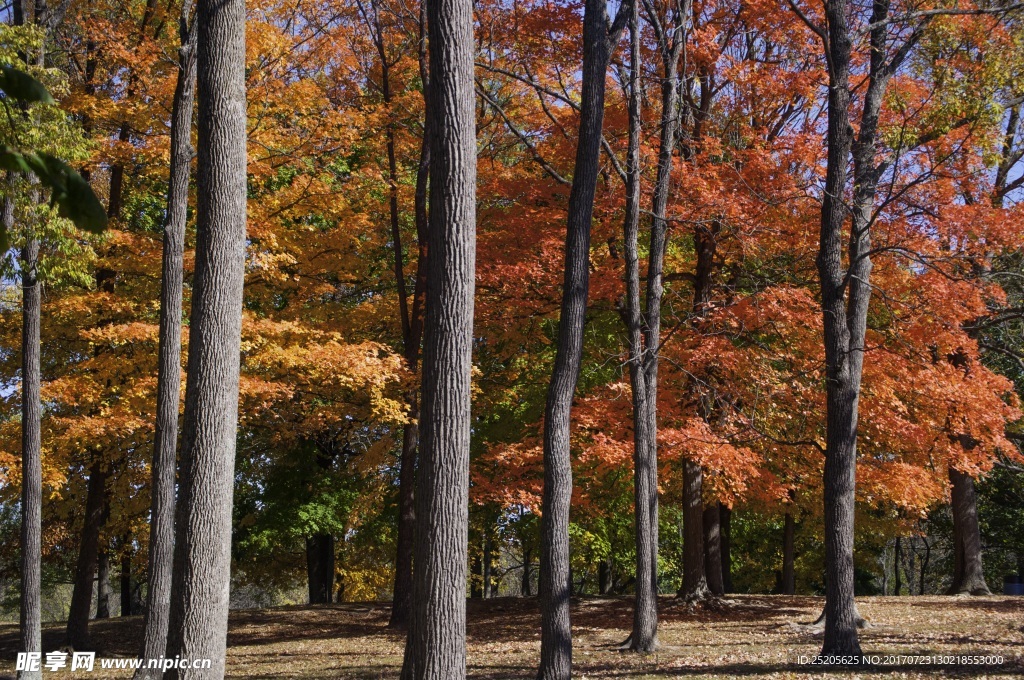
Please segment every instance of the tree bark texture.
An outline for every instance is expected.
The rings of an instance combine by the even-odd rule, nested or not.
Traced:
[[[429,114],[431,122],[429,229],[420,430],[420,459],[417,471],[415,550],[412,611],[402,676],[419,680],[436,680],[465,677],[465,602],[467,559],[472,340],[475,280],[476,182],[473,9],[471,0],[436,0],[428,3],[430,70]]]
[[[709,590],[704,569],[704,555],[703,504],[701,499],[702,475],[701,465],[686,459],[683,464],[683,540],[684,564],[682,585],[677,595],[688,600],[698,600],[707,597]]]
[[[190,18],[193,2],[185,2],[179,22],[180,45],[177,80],[171,111],[171,148],[166,220],[163,241],[157,396],[157,414],[151,475],[151,513],[147,578],[148,582],[141,659],[155,659],[164,654],[167,646],[174,554],[175,482],[180,394],[183,290],[183,260],[192,154],[191,135],[195,94],[197,29],[195,20]],[[162,674],[155,669],[139,668],[135,674],[136,680],[157,680]],[[126,601],[122,594],[122,608]],[[127,602],[130,608],[130,592]]]
[[[568,527],[572,487],[570,445],[571,409],[580,371],[589,282],[591,222],[598,174],[604,112],[606,74],[613,46],[618,42],[629,8],[626,2],[619,8],[614,26],[608,24],[606,0],[586,0],[583,21],[583,54],[579,133],[568,209],[562,301],[555,361],[546,401],[543,438],[544,476],[542,499],[540,583],[541,610],[541,659],[537,677],[541,680],[566,680],[571,676],[572,642],[569,607],[571,594]]]
[[[171,670],[171,678],[205,679],[223,677],[230,587],[231,522],[237,423],[242,301],[246,242],[246,196],[245,7],[243,0],[199,0],[197,7],[197,99],[198,103],[197,234],[183,433],[181,486],[176,529],[170,634],[167,656],[212,659],[212,669]]]
[[[954,530],[954,577],[947,594],[991,595],[984,577],[975,485],[971,476],[949,467],[949,476],[951,487],[952,511]]]
[[[109,553],[105,549],[99,552],[97,560],[97,589],[96,618],[101,619],[110,618],[110,601],[112,597],[112,589],[110,583],[110,564]]]
[[[724,585],[722,573],[720,522],[718,502],[712,502],[705,506],[703,512],[703,526],[705,574],[709,591],[714,595],[719,596],[724,595]]]

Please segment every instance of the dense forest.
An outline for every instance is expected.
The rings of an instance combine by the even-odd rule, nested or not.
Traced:
[[[229,610],[348,603],[390,603],[381,625],[402,636],[402,679],[467,677],[467,599],[536,598],[533,671],[541,680],[573,677],[575,609],[589,598],[610,598],[630,617],[619,638],[621,654],[657,652],[664,612],[722,612],[738,605],[732,594],[818,595],[814,643],[827,659],[861,659],[861,596],[1024,595],[1024,566],[1024,162],[1024,5],[1007,0],[41,0],[14,0],[0,9],[0,218],[0,620],[17,628],[17,652],[49,653],[42,630],[59,624],[63,649],[103,651],[91,633],[100,619],[138,616],[138,658],[212,659],[212,668],[138,669],[135,678],[224,678]],[[873,599],[871,619],[885,621],[886,608]],[[19,678],[42,677],[19,659]]]

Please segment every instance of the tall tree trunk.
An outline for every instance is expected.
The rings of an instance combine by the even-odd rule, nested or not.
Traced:
[[[418,364],[423,328],[423,302],[426,286],[428,239],[427,192],[428,187],[430,150],[429,130],[429,106],[425,105],[419,164],[417,170],[414,200],[414,213],[419,253],[411,309],[407,309],[408,301],[405,290],[401,234],[396,228],[398,207],[396,190],[391,201],[393,241],[397,280],[399,285],[404,354],[409,369],[415,373]],[[413,577],[413,563],[415,522],[415,474],[419,433],[417,421],[419,414],[417,394],[411,393],[408,398],[410,422],[403,427],[403,438],[399,472],[399,514],[396,541],[395,578],[389,627],[402,629],[407,627],[410,618]],[[429,83],[426,48],[426,1],[420,3],[419,31],[419,68],[425,101],[428,95]],[[397,190],[397,178],[393,163],[393,138],[389,138],[389,165]],[[378,22],[376,32],[379,37],[382,33]]]
[[[306,538],[306,555],[307,565],[308,599],[309,604],[330,604],[333,598],[335,569],[335,544],[334,537],[330,534],[317,534]]]
[[[41,512],[42,490],[41,453],[40,343],[41,287],[38,275],[39,241],[30,233],[22,252],[21,264],[23,305],[21,414],[22,418],[21,563],[20,649],[29,652],[42,652],[41,627]],[[13,224],[13,201],[5,201],[5,220]],[[27,679],[41,677],[40,673],[23,671],[19,677]]]
[[[612,49],[617,42],[630,11],[629,0],[620,6],[613,25],[609,27],[606,0],[586,0],[583,21],[583,54],[579,133],[568,210],[563,289],[555,364],[547,395],[544,422],[544,480],[542,498],[540,586],[541,608],[541,658],[538,676],[539,680],[566,680],[571,676],[572,642],[569,606],[571,593],[568,526],[572,486],[570,447],[571,409],[580,371],[589,282],[591,221],[598,174],[604,111],[606,74]]]
[[[704,599],[710,593],[704,569],[703,524],[703,504],[701,499],[702,473],[700,465],[690,460],[685,460],[683,474],[683,578],[681,587],[678,593],[679,597],[689,600],[697,600]]]
[[[175,480],[181,374],[181,355],[183,276],[183,260],[192,154],[191,135],[195,94],[197,26],[191,17],[193,2],[185,1],[179,21],[180,44],[177,81],[171,111],[171,153],[163,245],[157,395],[157,414],[152,465],[151,512],[147,577],[148,582],[141,659],[160,658],[167,650],[174,554]],[[163,674],[155,669],[139,668],[135,674],[136,680],[157,680]],[[122,594],[122,608],[127,602]],[[130,612],[130,594],[127,603]]]
[[[719,520],[719,510],[717,501],[705,505],[703,512],[704,555],[705,573],[709,591],[714,595],[719,596],[724,595],[724,585],[722,573],[720,529]]]
[[[72,596],[67,623],[65,640],[67,645],[77,650],[88,650],[91,646],[88,626],[93,602],[93,585],[96,575],[99,547],[99,536],[106,519],[107,499],[106,483],[108,476],[108,470],[104,468],[102,461],[97,459],[90,467],[87,485],[87,494]]]
[[[719,503],[720,524],[721,562],[722,568],[724,592],[728,594],[734,591],[731,574],[731,518],[732,510],[727,505]]]
[[[644,346],[644,320],[641,309],[638,240],[640,189],[640,175],[641,95],[639,83],[640,73],[640,36],[637,7],[634,3],[628,20],[631,46],[628,74],[628,101],[629,135],[626,169],[626,199],[624,229],[625,279],[625,308],[621,311],[628,333],[629,369],[631,383],[634,431],[634,524],[636,556],[634,617],[628,648],[634,651],[652,652],[657,644],[657,572],[656,568],[657,536],[653,533],[652,507],[656,508],[657,481],[655,432],[652,431],[651,396],[646,386],[645,355],[649,349]]]
[[[471,0],[440,0],[428,3],[430,70],[429,115],[432,129],[430,158],[429,245],[426,292],[420,433],[421,445],[417,474],[415,555],[411,622],[401,677],[427,680],[465,676],[465,599],[467,556],[472,343],[475,278],[476,215],[476,148],[475,133],[473,8]]]
[[[470,598],[475,599],[482,598],[483,594],[482,584],[483,582],[483,569],[481,555],[475,554],[472,559],[470,585]]]
[[[982,562],[980,530],[978,521],[976,492],[973,478],[951,467],[948,471],[951,484],[952,512],[954,527],[954,579],[946,594],[990,595],[991,593],[985,581]]]
[[[197,234],[181,462],[182,470],[176,532],[168,656],[212,659],[211,670],[172,670],[170,678],[221,678],[224,674],[230,579],[231,524],[237,421],[240,347],[246,237],[246,199],[245,0],[199,0],[197,7],[198,158],[197,171]]]
[[[921,538],[924,542],[925,552],[920,564],[919,589],[918,595],[925,595],[925,582],[928,565],[930,558],[931,546],[928,542],[926,537]]]
[[[40,358],[41,282],[38,277],[40,246],[33,216],[26,216],[26,238],[21,254],[22,304],[22,383],[21,406],[22,427],[21,550],[21,583],[19,623],[20,649],[26,652],[42,653],[41,614],[42,601],[41,588],[41,515],[42,493],[41,438],[41,371]],[[18,26],[26,24],[22,0],[12,0],[12,23]],[[4,219],[8,234],[12,231],[14,220],[14,202],[8,198],[4,206]],[[36,680],[42,677],[40,671],[19,671],[19,680]],[[36,23],[45,18],[46,4],[44,0],[36,0]],[[29,193],[29,204],[34,205],[40,199],[34,187]],[[45,42],[35,61],[42,66],[45,56]]]
[[[784,521],[783,547],[782,594],[791,595],[795,594],[795,522],[792,512],[786,511]]]
[[[894,543],[894,558],[893,562],[894,568],[894,584],[893,595],[898,597],[901,593],[902,586],[901,579],[900,566],[902,550],[900,537],[896,536]]]
[[[126,534],[123,543],[123,551],[121,556],[119,580],[120,582],[120,616],[131,616],[136,609],[133,605],[134,593],[132,575],[132,557],[130,541],[130,536]]]
[[[103,619],[110,618],[110,601],[112,597],[112,591],[110,581],[110,565],[109,554],[105,548],[99,552],[97,563],[97,586],[96,619]]]

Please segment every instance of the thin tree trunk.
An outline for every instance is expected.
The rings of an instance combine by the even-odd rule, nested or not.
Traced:
[[[928,564],[930,559],[931,547],[926,538],[922,538],[925,548],[925,553],[921,561],[919,583],[919,595],[925,595],[925,582]]]
[[[480,599],[483,595],[482,582],[483,584],[483,569],[481,555],[475,554],[472,559],[470,585],[470,597],[473,599]]]
[[[42,603],[41,586],[41,515],[42,493],[41,446],[41,377],[40,356],[41,284],[38,275],[40,245],[32,218],[27,216],[25,244],[21,252],[22,306],[22,383],[21,406],[22,427],[21,550],[21,583],[19,623],[20,649],[26,652],[42,653],[41,614]],[[12,6],[12,24],[19,26],[26,24],[22,0],[14,0]],[[4,206],[4,218],[8,233],[12,232],[14,221],[14,202],[8,198]],[[19,671],[19,680],[37,680],[42,677],[41,671]],[[37,189],[31,188],[28,203],[33,206],[39,199]],[[40,6],[45,16],[46,3],[37,0],[36,22],[40,23]],[[45,42],[37,57],[37,63],[43,65]]]
[[[653,462],[650,454],[656,455],[655,432],[651,431],[652,424],[650,394],[646,386],[644,332],[644,320],[641,309],[638,240],[640,189],[640,175],[641,95],[639,83],[640,73],[640,35],[636,4],[630,12],[629,29],[631,46],[628,73],[628,101],[629,137],[626,167],[626,198],[624,230],[625,276],[625,309],[621,310],[628,332],[629,370],[631,380],[634,432],[634,524],[636,555],[635,576],[636,580],[633,625],[629,641],[629,650],[644,652],[653,651],[657,643],[657,571],[651,567],[656,561],[656,535],[652,535],[652,497],[657,491],[656,458]]]
[[[41,512],[42,490],[41,455],[40,345],[41,285],[38,279],[39,241],[30,233],[22,252],[21,265],[23,301],[21,414],[22,418],[21,563],[20,650],[41,653]],[[8,223],[8,234],[13,223],[13,202],[9,200],[5,202],[5,219]],[[41,674],[24,670],[19,677],[27,679],[41,678]]]
[[[110,601],[112,597],[112,591],[110,583],[110,565],[109,554],[105,548],[98,554],[97,565],[97,585],[96,618],[101,619],[110,618]]]
[[[488,599],[494,596],[492,579],[493,577],[493,563],[492,544],[489,536],[485,536],[483,546],[482,573],[482,597]]]
[[[570,444],[572,403],[580,371],[589,282],[591,221],[598,174],[604,111],[606,74],[612,49],[617,42],[630,11],[629,0],[620,6],[613,26],[608,25],[606,0],[586,0],[583,21],[583,54],[579,133],[568,211],[563,289],[555,364],[547,395],[544,422],[544,480],[542,498],[540,586],[541,606],[541,656],[538,678],[542,680],[566,680],[571,676],[572,640],[569,608],[571,592],[568,526],[572,487]]]
[[[792,512],[786,511],[784,521],[783,550],[782,593],[787,595],[791,595],[795,594],[795,522]]]
[[[678,596],[692,601],[706,598],[710,592],[704,570],[703,523],[703,504],[701,499],[702,473],[701,466],[691,460],[684,460],[683,488],[683,580]]]
[[[428,105],[432,131],[430,159],[429,249],[425,311],[419,466],[417,472],[415,556],[412,615],[401,677],[419,680],[465,677],[465,597],[467,558],[472,341],[475,277],[476,213],[476,148],[475,133],[473,8],[471,0],[441,0],[428,3],[428,15],[431,86]]]
[[[720,525],[721,559],[722,566],[724,593],[728,594],[733,592],[733,586],[731,574],[731,518],[732,510],[727,505],[719,503]]]
[[[199,0],[197,7],[198,158],[197,171],[197,234],[181,462],[182,470],[176,529],[170,634],[167,657],[212,659],[212,669],[171,670],[170,678],[221,678],[224,674],[230,579],[231,523],[237,422],[240,348],[246,236],[246,193],[245,10],[244,0]]]
[[[172,104],[171,123],[171,148],[166,220],[163,243],[157,397],[157,411],[152,468],[151,512],[147,578],[148,582],[141,659],[161,658],[167,648],[174,555],[175,481],[180,396],[183,288],[183,260],[192,154],[191,135],[195,93],[197,27],[191,16],[193,3],[185,1],[179,22],[180,41],[177,83]],[[135,680],[157,680],[163,674],[155,669],[139,668],[135,674]]]
[[[524,546],[523,551],[523,572],[521,582],[521,593],[523,597],[532,597],[532,555],[530,550]]]
[[[724,586],[721,567],[721,548],[719,518],[718,503],[714,502],[704,506],[703,515],[704,552],[705,573],[709,591],[714,595],[719,596],[724,595]]]
[[[901,593],[902,586],[901,579],[900,566],[902,550],[900,537],[896,536],[894,544],[894,558],[893,562],[894,568],[894,584],[893,595],[898,597]]]
[[[953,582],[948,590],[948,594],[990,595],[991,593],[985,581],[982,560],[980,530],[978,521],[976,492],[973,477],[949,467],[949,478],[951,483],[952,511],[954,522],[954,554],[955,570]]]
[[[131,616],[135,610],[133,605],[134,593],[132,577],[132,558],[130,542],[130,538],[127,534],[123,543],[123,552],[121,557],[119,578],[120,584],[120,616]]]
[[[415,371],[418,364],[423,328],[423,301],[426,286],[428,225],[427,202],[430,150],[429,129],[429,107],[425,104],[419,166],[417,170],[414,200],[414,208],[419,254],[411,310],[405,311],[408,301],[404,293],[403,256],[399,230],[395,229],[398,207],[396,193],[391,205],[394,255],[396,259],[396,278],[399,282],[404,354],[409,370]],[[419,435],[417,420],[419,414],[417,394],[409,394],[409,422],[403,428],[403,439],[399,473],[399,515],[396,540],[395,578],[389,627],[402,629],[407,627],[410,618],[413,577],[413,563],[415,524],[415,473]],[[426,49],[426,2],[420,2],[420,17],[419,66],[425,102],[429,86]],[[394,152],[389,151],[389,164]]]
[[[308,597],[309,604],[330,604],[333,598],[335,569],[335,546],[334,537],[330,534],[318,534],[306,538],[306,546]]]
[[[90,650],[91,644],[88,625],[93,603],[93,586],[96,574],[99,548],[99,536],[106,519],[107,497],[106,484],[108,476],[108,471],[101,460],[96,460],[90,468],[87,486],[87,494],[72,596],[66,629],[65,641],[67,645],[77,650]]]

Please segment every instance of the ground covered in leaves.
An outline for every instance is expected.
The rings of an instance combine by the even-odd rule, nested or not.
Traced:
[[[820,613],[822,598],[739,595],[712,606],[692,609],[668,596],[661,600],[660,650],[652,655],[623,654],[615,648],[626,638],[631,621],[631,598],[586,598],[573,603],[575,678],[657,678],[684,677],[805,678],[838,675],[851,678],[1018,677],[1024,673],[1024,598],[877,597],[858,599],[860,613],[872,622],[861,638],[865,654],[880,657],[881,665],[868,669],[823,670],[800,664],[800,656],[814,656],[820,647],[820,636],[806,624]],[[237,611],[231,615],[227,669],[230,678],[397,678],[405,636],[387,628],[388,604],[350,604]],[[539,613],[534,599],[470,600],[468,611],[468,675],[473,678],[503,680],[532,678],[539,653]],[[92,627],[98,657],[129,657],[137,653],[142,627],[141,616],[95,622]],[[884,657],[894,655],[947,656],[956,655],[1002,656],[1002,663],[987,666],[938,663],[915,665]],[[17,626],[0,625],[0,678],[12,677]],[[130,671],[102,671],[98,665],[94,673],[44,673],[44,677],[130,677]],[[62,627],[54,626],[44,630],[44,650],[55,650],[61,645]]]

